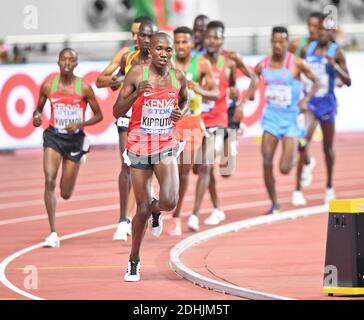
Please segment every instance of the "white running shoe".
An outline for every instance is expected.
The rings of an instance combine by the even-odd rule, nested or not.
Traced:
[[[312,172],[314,168],[316,165],[316,161],[314,157],[311,157],[310,160],[309,164],[303,166],[300,181],[302,187],[307,187],[311,185],[313,179]]]
[[[129,282],[135,282],[140,281],[140,261],[130,261],[129,259],[127,270],[124,276],[124,281]]]
[[[326,191],[324,202],[325,205],[329,205],[330,200],[334,200],[336,198],[335,193],[335,192],[334,188],[327,188]]]
[[[297,190],[292,193],[292,200],[291,200],[293,205],[296,206],[303,206],[307,204],[307,202],[302,192]]]
[[[56,232],[53,232],[45,239],[43,247],[50,248],[59,248],[60,246],[60,240]]]
[[[149,225],[151,232],[151,233],[154,237],[158,237],[162,234],[163,228],[163,222],[162,215],[159,211],[159,213],[152,213],[152,214],[149,220]]]
[[[113,240],[120,240],[127,241],[127,236],[130,235],[131,235],[131,224],[130,220],[126,220],[119,222],[118,226],[113,236]]]
[[[188,228],[192,231],[196,232],[199,231],[199,218],[195,215],[193,214],[192,213],[188,219],[188,223],[187,221]]]
[[[203,222],[207,225],[216,225],[220,223],[221,222],[226,219],[226,217],[223,211],[219,209],[215,208],[212,212],[211,215]]]
[[[172,217],[170,221],[169,225],[167,229],[167,234],[171,236],[181,236],[182,234],[181,219],[179,218],[174,218]]]

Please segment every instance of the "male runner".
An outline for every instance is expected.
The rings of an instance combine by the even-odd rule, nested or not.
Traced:
[[[151,20],[144,17],[143,22],[139,23],[139,29],[135,36],[133,33],[134,40],[136,38],[136,46],[137,50],[128,51],[121,56],[119,63],[120,71],[119,69],[118,76],[121,80],[133,65],[149,62],[150,37],[156,32],[157,27]],[[121,157],[122,164],[118,182],[119,186],[120,216],[118,226],[113,238],[115,240],[127,240],[127,235],[131,235],[131,224],[127,214],[131,214],[135,201],[134,195],[131,189],[130,170],[128,166],[124,162],[122,156]],[[122,116],[117,119],[116,123],[119,135],[119,147],[121,154],[124,152],[126,143],[126,135],[128,128],[129,120],[131,113],[131,109],[128,114]],[[101,74],[100,77],[102,82],[102,77],[106,78],[106,75]],[[106,69],[106,72],[111,72],[111,67]]]
[[[309,65],[319,80],[320,86],[319,90],[308,104],[309,110],[307,114],[308,130],[306,138],[309,144],[314,133],[318,122],[319,122],[323,135],[323,146],[327,174],[326,191],[324,201],[326,205],[331,200],[335,198],[335,193],[332,180],[333,176],[334,158],[333,144],[335,131],[335,119],[337,112],[337,100],[334,92],[336,76],[347,86],[351,86],[351,80],[346,63],[346,59],[342,50],[332,39],[331,30],[325,28],[325,20],[323,17],[320,22],[319,35],[319,40],[311,42],[307,49],[303,49],[303,54]],[[300,159],[297,171],[297,180],[296,189],[292,195],[292,203],[295,205],[305,205],[306,201],[301,190],[303,184],[308,185],[312,180],[312,169],[311,160],[308,153],[308,144],[300,149]]]
[[[75,76],[73,72],[78,63],[77,54],[73,49],[65,48],[59,54],[58,64],[60,68],[60,75],[42,84],[36,109],[33,114],[33,126],[38,127],[42,124],[41,116],[46,100],[49,99],[51,104],[51,114],[50,125],[44,132],[43,137],[44,157],[43,162],[45,178],[45,189],[44,198],[50,226],[51,233],[45,240],[44,246],[53,248],[61,246],[57,231],[55,218],[56,208],[56,198],[55,193],[57,173],[62,161],[62,174],[60,183],[61,197],[66,200],[70,198],[74,189],[80,165],[82,156],[90,150],[82,128],[86,126],[94,125],[103,119],[102,113],[90,85],[80,78]],[[88,103],[95,115],[88,120],[85,120],[85,113]]]
[[[165,33],[158,33],[152,37],[150,50],[151,58],[151,64],[139,65],[132,68],[125,78],[124,85],[114,106],[113,112],[115,117],[123,116],[133,105],[133,111],[130,121],[128,132],[128,141],[124,155],[131,168],[131,178],[137,202],[137,212],[132,222],[132,247],[127,270],[124,281],[140,281],[140,260],[139,253],[147,222],[151,215],[153,216],[151,228],[160,229],[161,211],[170,211],[174,209],[178,200],[179,181],[177,160],[179,148],[178,137],[175,131],[175,124],[188,109],[188,101],[187,82],[182,72],[170,67],[173,50],[173,39]],[[153,173],[155,174],[160,185],[159,200],[153,199],[151,192],[151,185]],[[159,235],[158,230],[154,230],[154,235]],[[154,225],[154,221],[159,221],[158,225]]]
[[[272,31],[272,56],[267,57],[257,65],[255,71],[258,76],[262,76],[266,87],[265,91],[266,101],[266,105],[262,121],[263,134],[262,143],[262,148],[264,180],[267,191],[272,202],[272,206],[267,214],[279,213],[279,206],[275,186],[275,181],[273,173],[273,160],[279,140],[282,140],[282,153],[279,166],[281,174],[289,174],[295,163],[295,156],[298,145],[298,138],[301,133],[297,125],[297,118],[300,111],[304,113],[307,109],[307,103],[314,95],[318,88],[318,82],[315,76],[304,61],[288,51],[289,38],[287,29],[284,27],[274,27]],[[313,81],[314,85],[310,91],[300,101],[301,87],[300,81],[302,72],[309,79]]]
[[[313,12],[308,16],[307,21],[307,26],[309,33],[309,35],[298,39],[296,39],[290,43],[289,47],[289,51],[295,54],[299,57],[303,58],[302,54],[302,50],[308,46],[312,41],[317,41],[318,39],[318,32],[320,24],[324,16],[321,12]]]
[[[176,126],[181,140],[186,142],[184,150],[181,154],[179,160],[179,178],[180,184],[178,204],[171,220],[170,225],[167,231],[169,235],[173,235],[178,236],[182,235],[180,216],[184,197],[187,190],[189,178],[189,174],[196,158],[198,158],[197,152],[201,146],[203,135],[203,122],[201,114],[202,98],[213,100],[217,100],[219,94],[214,79],[212,67],[209,61],[202,55],[191,55],[194,44],[193,31],[187,27],[179,27],[174,30],[174,45],[176,53],[174,63],[176,68],[183,71],[188,81],[189,91],[189,108],[187,113],[182,120],[179,121]]]
[[[205,15],[199,15],[194,19],[193,29],[194,43],[194,47],[192,51],[192,55],[197,54],[204,54],[206,53],[206,49],[204,47],[204,38],[208,23],[210,22],[210,19]]]
[[[319,36],[318,34],[321,21],[324,19],[324,14],[320,12],[312,12],[307,19],[307,26],[309,33],[309,35],[292,41],[289,46],[289,51],[295,54],[300,58],[304,58],[303,52],[312,41],[317,41]],[[303,165],[303,172],[302,177],[303,181],[301,181],[302,185],[307,186],[311,183],[310,179],[312,171],[316,164],[316,161],[314,157],[310,157],[308,165]],[[298,193],[293,193],[292,197],[296,199],[293,202],[297,204],[305,204],[305,199],[304,201],[301,193],[297,192]],[[307,130],[303,130],[301,136],[299,140],[299,150],[303,148],[307,143],[305,136]],[[303,75],[302,79],[303,90],[307,90],[304,88],[309,81]],[[302,114],[303,118],[299,121],[306,123],[305,115]],[[298,165],[301,166],[300,162]]]
[[[113,57],[109,65],[105,68],[97,79],[96,84],[97,88],[109,87],[114,90],[118,90],[121,86],[123,79],[114,74],[118,69],[120,65],[121,60],[125,53],[132,51],[135,51],[139,49],[138,42],[138,38],[139,28],[142,22],[152,22],[152,19],[146,16],[141,16],[136,18],[133,22],[131,26],[131,31],[134,43],[134,46],[130,47],[124,47],[119,50]]]
[[[219,144],[223,145],[224,129],[228,128],[227,94],[228,88],[235,86],[235,76],[237,67],[252,80],[246,96],[235,110],[234,121],[240,122],[243,112],[243,107],[246,100],[253,97],[258,80],[254,73],[247,68],[236,53],[223,52],[224,37],[225,25],[220,21],[212,21],[208,24],[204,42],[207,52],[204,56],[208,59],[213,67],[215,81],[218,85],[219,93],[219,99],[215,102],[204,102],[202,106],[202,117],[209,136],[204,138],[202,148],[204,155],[203,159],[204,163],[198,166],[198,178],[196,188],[196,194],[194,207],[193,211],[188,220],[188,226],[191,231],[199,231],[199,221],[198,216],[205,191],[209,185],[211,172],[213,170],[215,157],[215,141]],[[225,215],[223,211],[216,207],[210,216],[205,220],[205,224],[212,225],[218,224],[225,219]]]

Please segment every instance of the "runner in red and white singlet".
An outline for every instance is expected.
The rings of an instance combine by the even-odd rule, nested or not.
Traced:
[[[127,147],[128,152],[136,155],[147,156],[157,155],[167,150],[172,149],[178,145],[178,137],[175,128],[175,122],[172,121],[171,116],[172,112],[176,107],[178,103],[179,88],[174,69],[169,69],[170,83],[166,88],[152,88],[138,97],[132,106],[135,110],[132,114],[129,125]],[[143,81],[149,81],[150,65],[142,65],[143,77]]]
[[[202,117],[206,128],[209,129],[220,127],[223,128],[227,128],[228,124],[227,101],[227,92],[230,86],[233,86],[235,83],[235,77],[232,72],[234,67],[224,55],[220,54],[217,58],[217,61],[212,61],[209,58],[210,62],[212,62],[214,78],[219,90],[219,99],[216,101],[210,101],[203,103],[202,108]],[[228,80],[225,75],[225,69],[230,69],[231,74]],[[207,58],[210,56],[206,55],[204,56]]]
[[[134,41],[134,47],[121,49],[119,53],[114,57],[111,63],[100,75],[97,80],[96,85],[100,87],[110,86],[113,90],[118,89],[122,86],[122,82],[124,77],[133,65],[147,63],[150,61],[149,54],[151,36],[158,31],[158,27],[153,23],[149,17],[142,16],[137,18],[133,23],[131,29]],[[125,164],[122,155],[125,151],[127,139],[127,134],[131,112],[131,108],[128,113],[118,118],[115,123],[117,127],[119,139],[119,149],[121,157],[121,164],[118,182],[120,211],[119,212],[119,224],[113,236],[113,240],[121,240],[126,241],[131,233],[131,222],[130,218],[134,215],[136,207],[135,200],[135,196],[132,189],[129,166]],[[118,74],[114,76],[112,74],[119,68]]]
[[[70,198],[74,189],[80,165],[80,161],[84,154],[88,152],[88,144],[82,128],[98,123],[102,120],[102,114],[91,86],[84,81],[73,74],[74,69],[77,65],[77,53],[68,47],[60,51],[58,63],[60,70],[60,75],[42,84],[36,109],[33,114],[33,123],[35,127],[39,127],[42,122],[42,112],[48,98],[51,104],[51,115],[49,126],[43,133],[44,162],[45,184],[45,204],[48,215],[51,233],[45,240],[44,246],[49,247],[59,247],[60,243],[57,233],[55,219],[56,202],[55,189],[58,170],[62,162],[62,176],[60,181],[61,196],[66,200]],[[94,114],[90,119],[86,121],[85,114],[87,104],[89,104]]]
[[[51,115],[50,119],[49,124],[53,129],[56,133],[66,134],[68,133],[66,128],[70,125],[84,122],[87,103],[81,92],[82,79],[77,77],[76,82],[74,88],[74,92],[66,94],[59,91],[58,88],[59,80],[59,76],[57,76],[53,79],[51,92],[48,98],[50,102],[51,106]],[[76,134],[80,130],[76,129]]]
[[[165,33],[158,33],[152,37],[150,50],[151,58],[151,65],[135,65],[128,73],[124,81],[124,85],[114,106],[113,113],[115,117],[119,117],[133,107],[132,115],[129,125],[127,151],[124,155],[131,168],[131,178],[137,204],[137,212],[132,222],[132,246],[127,271],[124,277],[124,281],[140,281],[140,262],[139,253],[147,222],[150,217],[150,226],[153,235],[160,236],[162,229],[161,211],[170,211],[174,209],[178,201],[179,180],[177,160],[179,148],[178,137],[175,131],[175,124],[188,110],[188,99],[187,82],[181,71],[170,68],[173,49],[173,39]],[[160,185],[159,200],[153,199],[151,192],[151,184],[154,172]]]
[[[180,182],[179,199],[176,209],[173,213],[173,217],[170,221],[167,231],[168,234],[173,235],[180,236],[182,233],[180,214],[189,182],[189,175],[192,168],[195,163],[201,163],[202,155],[202,151],[201,147],[204,134],[204,127],[202,117],[202,99],[218,100],[219,93],[215,83],[211,63],[202,55],[192,55],[191,51],[194,45],[193,32],[189,27],[179,27],[174,30],[174,43],[176,54],[174,58],[175,65],[179,70],[183,71],[187,78],[189,90],[189,107],[188,112],[181,121],[177,122],[177,129],[180,139],[186,143],[185,147],[179,158],[179,172]]]
[[[242,111],[246,99],[250,99],[254,94],[255,89],[258,82],[254,73],[248,70],[242,61],[235,53],[227,52],[223,50],[225,25],[220,21],[211,21],[207,26],[207,30],[205,35],[204,44],[206,51],[205,57],[209,60],[213,68],[216,83],[219,89],[219,99],[215,102],[212,101],[203,103],[202,110],[202,115],[208,135],[204,140],[202,147],[205,151],[204,163],[198,167],[198,178],[196,188],[196,196],[193,210],[188,220],[188,226],[191,231],[199,231],[199,220],[198,216],[205,191],[209,187],[214,208],[212,214],[205,220],[205,224],[212,225],[216,225],[225,219],[224,212],[220,209],[213,172],[215,159],[215,150],[218,149],[220,154],[223,147],[225,130],[228,126],[228,111],[227,96],[229,88],[235,86],[236,69],[238,68],[252,80],[246,96],[236,109],[234,113],[234,121],[241,123]],[[225,171],[229,171],[228,165]]]

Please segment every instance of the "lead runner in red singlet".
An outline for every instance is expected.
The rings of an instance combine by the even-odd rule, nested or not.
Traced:
[[[65,48],[59,54],[58,64],[60,68],[60,75],[44,83],[41,87],[38,101],[36,109],[33,114],[33,123],[36,128],[42,124],[41,115],[47,99],[49,99],[51,104],[51,116],[49,126],[44,132],[43,137],[44,156],[43,161],[45,180],[45,189],[44,198],[49,220],[51,230],[51,234],[46,238],[44,247],[60,247],[60,242],[57,233],[55,220],[56,204],[55,188],[58,170],[62,161],[62,174],[60,184],[62,198],[66,200],[70,198],[74,189],[80,165],[80,161],[83,155],[88,152],[88,144],[83,129],[86,126],[94,125],[102,120],[103,116],[94,94],[93,90],[90,85],[80,78],[75,76],[73,72],[78,63],[77,60],[77,54],[73,49]],[[88,120],[85,120],[85,112],[88,103],[95,115]]]
[[[131,166],[131,178],[137,204],[137,212],[132,222],[132,248],[124,281],[140,281],[140,263],[139,252],[149,217],[153,235],[159,236],[161,229],[161,211],[170,211],[174,209],[178,200],[179,180],[177,159],[180,149],[178,134],[175,129],[175,124],[188,110],[188,99],[187,82],[182,72],[170,67],[173,50],[173,39],[165,33],[158,33],[152,37],[150,50],[151,58],[151,64],[136,65],[129,71],[124,81],[123,87],[114,106],[113,113],[116,118],[125,113],[133,106],[132,116],[129,123],[127,149],[124,155],[126,162]],[[153,172],[160,184],[159,200],[152,199],[151,186]]]
[[[135,42],[133,50],[129,49],[120,56],[114,57],[112,63],[99,76],[96,83],[97,87],[107,87],[109,82],[105,81],[112,76],[113,72],[119,67],[118,75],[113,77],[121,76],[118,79],[124,78],[125,74],[130,70],[133,65],[138,64],[146,63],[150,61],[149,54],[151,36],[158,31],[158,27],[147,17],[140,17],[132,24],[133,36]],[[119,197],[120,210],[119,217],[119,224],[113,236],[113,240],[122,240],[126,241],[131,233],[131,226],[130,217],[134,216],[135,208],[135,196],[131,188],[130,170],[128,166],[124,163],[122,155],[125,150],[129,120],[131,114],[131,110],[127,113],[116,120],[116,124],[119,136],[119,149],[121,157],[121,168],[118,179]],[[122,86],[122,82],[119,82],[118,90]],[[139,22],[136,29],[136,22]],[[113,87],[110,83],[112,89]]]

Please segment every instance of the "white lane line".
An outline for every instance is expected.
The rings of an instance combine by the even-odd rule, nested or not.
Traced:
[[[56,213],[57,218],[60,217],[72,216],[76,215],[100,212],[114,210],[119,210],[119,204],[111,204],[113,205],[101,206],[97,206],[90,208],[63,211],[59,212]],[[15,224],[20,223],[48,219],[47,215],[45,214],[38,214],[40,215],[36,215],[11,219],[3,220],[0,221],[0,226],[3,225]]]
[[[31,188],[25,185],[20,181],[16,186],[16,190],[12,190],[10,191],[4,188],[5,190],[0,190],[0,198],[3,198],[22,195],[43,195],[44,189],[43,184],[43,180],[39,180],[41,181]],[[226,179],[222,179],[218,181],[219,185],[226,186],[240,186],[242,178],[244,181],[244,187],[251,185],[263,184],[263,178],[256,174],[250,174],[245,172],[243,173],[236,173],[230,180]],[[109,187],[115,187],[117,184],[115,179],[106,178],[108,179],[103,179],[99,182],[95,181],[82,181],[78,182],[77,186],[77,190],[89,190],[98,189],[98,186]],[[358,170],[354,170],[349,172],[345,172],[346,175],[340,178],[340,180],[335,180],[336,185],[341,185],[341,182],[346,181],[343,185],[347,185],[357,180],[357,174]],[[325,182],[325,177],[320,178],[318,177],[314,180],[314,184],[318,183],[317,184]],[[282,181],[282,183],[290,183],[290,181]],[[6,187],[8,187],[9,183],[6,183]]]
[[[231,188],[235,190],[233,193],[228,191],[220,192],[219,195],[223,195],[225,194],[228,196],[239,192],[246,194],[255,194],[266,190],[263,187],[254,189],[250,188],[250,186],[255,186],[263,181],[262,179],[254,179],[254,181],[244,180],[244,186],[241,186],[241,181],[234,181],[223,187],[227,189]],[[117,190],[110,192],[97,192],[80,195],[76,195],[66,201],[70,203],[100,199],[105,199],[114,198],[118,196]],[[38,199],[36,200],[1,202],[0,206],[0,210],[33,206],[44,205],[44,200]],[[337,183],[340,187],[353,186],[362,186],[363,182],[353,177],[347,177],[339,180]],[[81,188],[77,190],[94,190],[96,191],[107,187],[116,189],[115,183],[109,184],[94,184],[92,188]],[[310,191],[315,190],[321,190],[324,192],[321,182],[325,180],[317,180],[310,187]],[[278,192],[289,191],[293,191],[293,186],[285,185],[279,188]],[[185,197],[190,199],[194,199],[193,195]],[[236,187],[240,187],[238,191]],[[63,201],[60,197],[59,200]],[[244,190],[246,188],[249,190]]]
[[[42,242],[29,247],[28,247],[16,252],[3,260],[0,264],[0,283],[3,283],[6,287],[15,292],[30,299],[37,300],[44,299],[37,296],[31,294],[17,287],[10,282],[7,278],[5,273],[6,271],[6,267],[13,261],[19,257],[32,251],[43,247],[44,242]],[[78,215],[77,214],[96,212],[115,209],[120,206],[116,203],[115,205],[109,206],[96,207],[89,209],[85,209],[73,210],[61,213],[56,216]],[[113,224],[105,226],[87,230],[60,237],[60,240],[66,240],[101,231],[109,230],[115,228],[118,224]],[[41,216],[37,216],[1,221],[0,225],[20,223],[20,222],[33,221],[43,219],[48,217],[41,214]],[[211,212],[212,208],[208,208],[201,210],[201,214],[207,213]],[[188,215],[190,212],[183,212],[182,215]],[[170,219],[170,216],[166,216],[164,220]],[[257,203],[252,203],[254,207]],[[244,206],[246,207],[246,203]],[[241,207],[244,205],[240,205]]]
[[[95,206],[91,208],[86,208],[73,210],[61,211],[56,214],[57,218],[84,214],[101,212],[106,211],[119,210],[119,204],[112,204],[105,206]],[[263,206],[268,206],[272,203],[268,200],[260,200],[258,201],[241,203],[237,204],[222,206],[222,210],[229,210],[249,208],[253,208]],[[41,220],[48,219],[47,214],[39,214],[36,215],[11,219],[0,220],[0,226]],[[361,188],[360,190],[346,191],[337,192],[336,194],[338,198],[357,196],[362,196],[364,192]],[[307,195],[306,198],[308,200],[318,200],[323,198],[323,195],[317,194],[312,195]],[[279,199],[281,204],[287,204],[291,203],[291,198],[289,197]],[[243,193],[245,194],[245,191],[242,191],[235,193],[230,192],[228,195],[224,195],[225,199],[229,196],[236,196]],[[265,193],[265,189],[261,188],[262,189],[256,189],[252,194],[256,195],[260,193]],[[211,211],[211,208],[204,209],[200,209],[200,213],[206,213]],[[191,201],[195,198],[192,196],[186,197],[186,202]],[[188,212],[182,215],[182,216],[191,214]],[[246,194],[250,193],[248,190]]]
[[[6,269],[9,264],[13,261],[19,257],[32,251],[43,247],[44,242],[42,242],[20,250],[9,256],[0,263],[0,282],[5,286],[12,291],[16,293],[32,300],[44,300],[44,298],[39,297],[21,289],[16,286],[7,279],[6,274]],[[60,237],[60,241],[79,237],[90,234],[108,230],[115,228],[117,224],[112,224],[114,225],[109,225],[91,229],[75,233]]]
[[[27,188],[23,190],[9,191],[4,192],[0,192],[0,198],[15,197],[23,196],[38,195],[43,195],[44,189],[44,187],[40,188],[33,188],[31,189]],[[77,191],[86,191],[95,190],[103,188],[111,188],[116,186],[117,185],[115,179],[113,180],[104,180],[104,182],[96,183],[78,184],[77,187]],[[110,182],[105,182],[108,181]]]
[[[274,222],[319,214],[328,212],[328,206],[323,205],[288,211],[280,214],[267,216],[262,216],[255,218],[244,220],[208,230],[198,233],[183,240],[173,247],[170,252],[170,268],[183,278],[201,287],[252,300],[295,300],[290,298],[253,290],[241,287],[209,278],[194,271],[186,266],[181,260],[181,255],[189,249],[202,243],[212,238],[232,232],[236,232],[245,229]]]
[[[0,264],[0,283],[2,283],[9,289],[23,296],[32,300],[44,300],[44,298],[39,297],[32,294],[17,287],[8,280],[6,276],[6,269],[9,264],[13,261],[21,256],[26,254],[30,252],[43,247],[44,242],[42,242],[26,248],[25,248],[14,253],[3,260]],[[102,231],[104,231],[116,228],[117,224],[113,224],[111,225],[103,226],[71,234],[60,237],[61,241],[83,236],[86,235]],[[205,213],[210,212],[212,208],[201,210],[201,213]],[[166,216],[164,220],[170,219],[170,216]],[[185,215],[189,214],[188,212],[184,212],[181,214]],[[79,211],[80,215],[82,210],[74,210],[72,211]],[[96,212],[99,210],[87,210]],[[116,204],[115,207],[119,207]]]
[[[26,248],[25,248],[14,253],[3,260],[0,264],[0,282],[9,289],[18,294],[30,299],[35,300],[43,300],[44,298],[39,297],[21,289],[16,286],[7,279],[6,274],[6,269],[9,264],[21,256],[26,254],[30,252],[43,247],[44,242],[42,242]],[[113,224],[111,225],[103,226],[74,233],[60,237],[61,241],[67,240],[99,232],[108,230],[113,229],[118,225]],[[191,237],[187,238],[187,240],[196,236],[202,235],[205,233],[201,233]],[[209,212],[211,211],[211,207],[203,211]],[[258,217],[260,218],[250,219],[246,221],[248,221],[266,217]],[[211,231],[222,228],[222,227],[211,229]],[[276,216],[279,218],[285,214],[281,214]],[[254,291],[251,291],[250,294],[254,294]],[[169,215],[166,219],[170,219]],[[238,223],[244,223],[244,219],[243,221]],[[195,241],[193,245],[197,244]],[[306,208],[307,211],[310,208]],[[188,214],[185,211],[184,214]],[[277,297],[272,295],[271,297]],[[230,224],[235,225],[236,223]],[[179,247],[181,243],[178,245]]]
[[[83,201],[95,200],[99,200],[107,198],[116,198],[118,195],[118,191],[113,191],[115,192],[106,192],[89,194],[83,195],[79,195],[75,196],[68,201],[68,203]],[[44,200],[34,200],[24,201],[14,202],[2,204],[0,206],[0,210],[8,209],[25,207],[42,205],[44,204]]]

